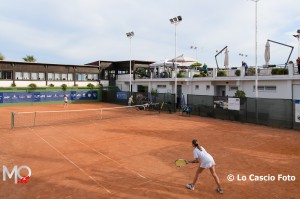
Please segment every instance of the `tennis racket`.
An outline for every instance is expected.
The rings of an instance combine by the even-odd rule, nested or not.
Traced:
[[[182,167],[186,165],[186,161],[183,159],[179,159],[175,161],[175,165],[178,167]]]

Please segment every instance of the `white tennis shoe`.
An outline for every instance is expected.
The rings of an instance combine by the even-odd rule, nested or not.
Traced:
[[[193,184],[186,184],[186,188],[193,190],[194,190],[194,188]]]

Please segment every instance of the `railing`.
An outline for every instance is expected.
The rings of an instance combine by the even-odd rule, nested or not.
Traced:
[[[240,77],[244,78],[251,77],[255,76],[255,71],[256,71],[254,67],[249,67],[247,73],[245,73],[245,68],[243,67],[238,67],[240,68],[222,69],[218,70],[214,68],[210,70],[204,75],[202,71],[192,69],[178,70],[177,74],[177,78],[186,78],[190,79],[199,78],[208,78],[206,77],[214,78],[223,77],[221,78],[232,77]],[[295,67],[286,67],[285,71],[278,74],[274,73],[274,70],[278,69],[280,70],[284,70],[285,66],[283,65],[272,65],[272,67],[258,67],[258,76],[286,75],[290,77],[295,76],[299,76],[299,74],[297,66]],[[135,75],[135,79],[174,79],[176,74],[175,71],[167,72],[168,71],[164,71],[157,73],[158,72],[153,72],[147,75]],[[129,77],[129,75],[119,75],[119,80],[123,80],[127,79],[124,77]],[[274,74],[272,74],[272,69],[273,71]]]

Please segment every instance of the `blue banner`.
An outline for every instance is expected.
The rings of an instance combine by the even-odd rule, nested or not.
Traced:
[[[117,92],[116,95],[117,95],[117,99],[120,100],[127,100],[128,98],[128,92]]]
[[[59,101],[63,101],[64,95],[67,95],[68,99],[71,100],[97,100],[98,96],[98,95],[97,91],[69,91],[65,92],[61,91],[56,91],[54,92],[0,92],[0,103],[16,103],[37,102],[44,102]]]

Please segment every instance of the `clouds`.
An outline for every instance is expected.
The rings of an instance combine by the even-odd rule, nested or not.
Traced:
[[[174,57],[175,44],[174,25],[170,24],[169,19],[178,15],[182,16],[183,20],[177,27],[177,53],[195,57],[195,51],[189,49],[191,45],[198,45],[197,56],[201,63],[206,62],[210,66],[215,66],[214,56],[216,50],[220,50],[225,46],[229,46],[230,66],[239,66],[241,58],[238,53],[248,54],[248,65],[254,65],[254,30],[255,20],[254,9],[255,3],[251,1],[235,0],[224,1],[210,0],[191,0],[187,1],[173,0],[154,1],[138,0],[53,0],[49,1],[41,0],[1,0],[0,14],[0,52],[9,60],[21,61],[21,58],[28,54],[33,54],[41,62],[76,64],[84,64],[96,60],[129,60],[129,41],[125,33],[133,30],[136,34],[132,40],[132,58],[142,60],[158,60]],[[267,39],[271,39],[297,47],[298,43],[292,36],[299,27],[300,18],[297,10],[300,6],[300,2],[296,0],[277,1],[261,0],[258,4],[258,50],[259,56],[258,65],[264,64],[263,58],[264,46]],[[280,46],[275,52],[273,58],[271,45],[271,63],[280,63],[288,57],[280,53]],[[297,52],[293,54],[292,60],[296,56]],[[222,59],[223,54],[217,57]]]

